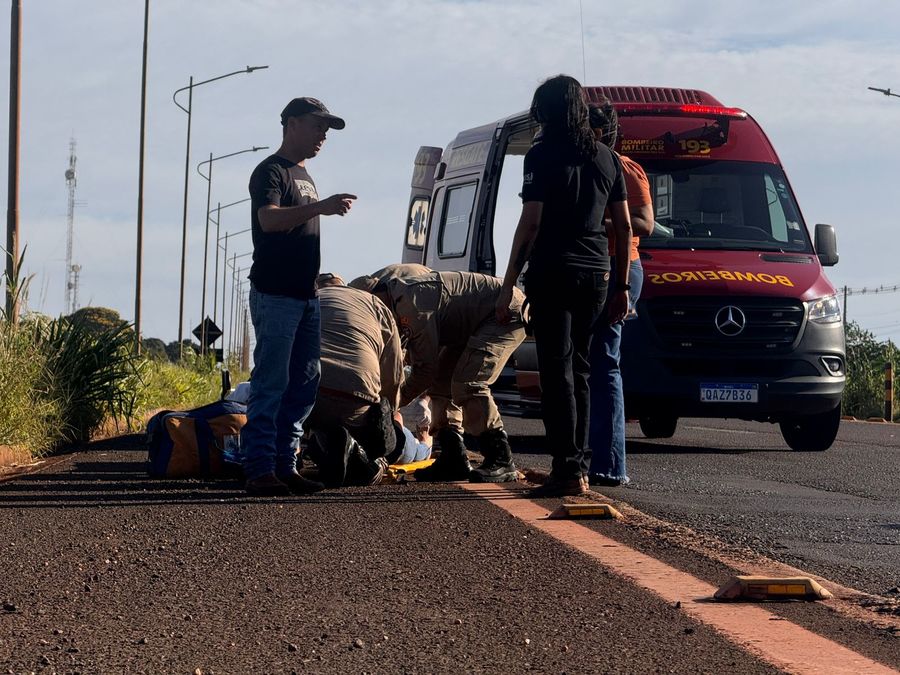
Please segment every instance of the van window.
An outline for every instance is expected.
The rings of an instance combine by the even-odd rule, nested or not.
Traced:
[[[423,249],[426,240],[429,204],[429,198],[425,197],[417,197],[412,202],[409,213],[407,225],[407,232],[406,243],[408,248]]]
[[[780,241],[788,241],[787,220],[781,201],[778,196],[774,183],[771,176],[767,174],[765,177],[765,184],[769,209],[769,213],[773,236]]]
[[[469,232],[470,220],[473,209],[477,183],[472,183],[448,188],[441,226],[439,246],[439,257],[457,257],[465,255]]]
[[[783,173],[777,165],[763,163],[730,161],[662,160],[644,160],[642,164],[649,177],[655,207],[656,226],[652,235],[641,239],[641,248],[671,248],[792,251],[812,253],[812,247]]]

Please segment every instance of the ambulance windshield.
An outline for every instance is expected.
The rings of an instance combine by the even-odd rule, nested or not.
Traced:
[[[779,167],[772,164],[719,160],[702,161],[690,160],[642,160],[642,164],[649,178],[655,218],[655,227],[652,235],[641,238],[641,248],[714,249],[813,252],[806,230],[783,173]]]

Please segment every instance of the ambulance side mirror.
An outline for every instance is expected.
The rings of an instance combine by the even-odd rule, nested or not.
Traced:
[[[815,250],[822,266],[833,266],[837,264],[839,259],[836,240],[835,229],[831,224],[816,224],[815,233]]]

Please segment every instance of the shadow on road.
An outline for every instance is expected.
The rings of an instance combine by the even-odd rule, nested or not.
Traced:
[[[768,452],[773,452],[773,448],[723,448],[701,447],[686,445],[677,445],[662,441],[637,440],[629,439],[627,443],[627,453],[632,454],[682,454],[723,455],[739,455]]]
[[[269,503],[319,504],[378,503],[421,501],[480,501],[479,496],[450,485],[430,484],[387,484],[369,488],[347,488],[327,490],[316,495],[272,498],[250,497],[244,492],[242,481],[236,478],[204,481],[196,480],[152,479],[147,476],[142,457],[136,456],[134,461],[105,459],[74,461],[63,471],[31,474],[0,485],[0,508],[72,508],[175,504],[206,504],[235,505]],[[513,499],[523,498],[521,490],[513,487],[506,498]]]
[[[307,503],[311,504],[344,503],[380,503],[422,501],[455,501],[478,500],[479,496],[449,485],[407,484],[391,484],[368,488],[347,488],[330,490],[310,496],[263,498],[246,496],[240,478],[220,479],[207,481],[195,480],[153,479],[146,475],[145,451],[141,446],[142,436],[132,435],[98,441],[85,446],[80,454],[50,470],[22,476],[0,485],[0,509],[9,508],[111,507],[124,505],[211,504]],[[692,454],[713,455],[738,455],[772,451],[767,448],[714,448],[672,444],[662,441],[628,438],[628,453],[634,455]],[[510,436],[510,443],[517,454],[548,455],[550,450],[543,434]],[[520,489],[513,487],[506,498],[515,499],[523,497]]]
[[[627,453],[632,454],[682,454],[725,455],[739,455],[773,451],[773,448],[716,448],[674,444],[663,440],[653,441],[642,438],[627,438]],[[547,444],[545,435],[525,435],[523,436],[511,436],[509,440],[514,452],[521,454],[550,455],[550,449]]]

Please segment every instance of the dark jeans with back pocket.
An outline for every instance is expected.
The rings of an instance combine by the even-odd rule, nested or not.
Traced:
[[[590,368],[589,357],[591,340],[595,323],[600,318],[606,298],[609,276],[608,271],[570,270],[549,274],[536,271],[526,273],[525,290],[530,304],[531,324],[535,338],[542,394],[542,413],[549,447],[552,457],[552,477],[559,480],[575,479],[586,471],[589,454],[587,447],[590,397],[589,384]]]

